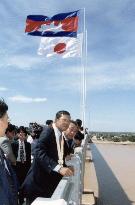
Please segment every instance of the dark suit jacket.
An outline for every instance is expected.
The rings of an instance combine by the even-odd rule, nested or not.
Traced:
[[[68,148],[68,153],[69,155],[74,153],[74,143],[73,139],[66,139],[66,143]]]
[[[24,182],[22,187],[27,197],[27,198],[31,198],[35,199],[37,197],[51,197],[55,189],[60,181],[62,177],[60,174],[52,170],[58,165],[58,155],[55,134],[53,128],[49,128],[44,129],[40,136],[38,143],[35,150],[35,157],[32,165]],[[66,143],[64,143],[65,147],[64,148],[64,158],[67,154],[67,147]]]
[[[16,173],[19,183],[20,187],[24,181],[29,170],[31,165],[31,146],[29,142],[25,141],[24,144],[25,142],[25,149],[26,157],[26,161],[23,163],[16,161],[16,165],[14,166],[13,167]],[[17,140],[13,142],[12,145],[13,152],[17,160],[18,155],[19,145],[19,141]]]
[[[3,152],[0,148],[0,205],[17,205],[17,198],[18,186],[15,174],[12,169],[10,163],[8,161],[5,157]],[[8,179],[5,168],[4,160],[5,160],[10,174],[9,176],[10,180],[8,180]],[[14,189],[11,189],[11,184],[13,185],[12,188]]]

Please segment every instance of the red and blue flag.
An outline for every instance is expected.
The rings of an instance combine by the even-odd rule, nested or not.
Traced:
[[[41,15],[28,15],[26,21],[26,27],[25,32],[29,35],[45,37],[63,37],[61,36],[70,37],[77,37],[78,21],[78,11],[74,11],[74,12],[65,13],[61,13],[53,16],[54,17],[50,17]]]

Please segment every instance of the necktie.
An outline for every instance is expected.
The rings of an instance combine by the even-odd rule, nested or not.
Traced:
[[[69,148],[71,148],[73,140],[71,138],[69,141],[68,139],[68,144]]]
[[[23,142],[21,142],[20,145],[20,159],[23,164],[24,162],[24,155]]]

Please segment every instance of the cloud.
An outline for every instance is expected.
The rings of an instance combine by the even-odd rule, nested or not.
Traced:
[[[10,100],[14,102],[25,103],[37,103],[46,102],[47,100],[47,98],[33,98],[20,95],[15,95],[17,96],[9,97],[9,101]]]
[[[0,86],[0,91],[7,91],[8,89],[8,88]]]
[[[108,90],[112,89],[131,90],[135,90],[135,70],[134,66],[135,62],[134,57],[130,57],[125,59],[125,58],[113,61],[97,62],[93,57],[86,70],[87,91],[91,90],[95,91],[96,90]],[[64,89],[68,90],[77,91],[82,85],[82,67],[78,66],[76,67],[71,66],[57,70],[57,75],[52,77],[51,85],[49,87],[53,84],[53,88],[60,90],[64,90]],[[61,80],[58,83],[58,75]]]
[[[40,60],[39,58],[35,56],[21,55],[13,55],[11,56],[2,60],[4,61],[0,63],[0,67],[5,67],[5,66],[9,68],[9,67],[13,68],[12,67],[14,68],[27,70],[31,69],[36,66],[41,62],[41,58]]]

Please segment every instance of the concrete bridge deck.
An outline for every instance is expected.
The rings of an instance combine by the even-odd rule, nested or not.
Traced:
[[[93,163],[91,163],[91,177],[90,175],[91,183],[91,188],[94,192],[94,193],[97,198],[97,205],[135,205],[135,146],[133,145],[126,145],[98,144],[91,144],[91,151],[92,155]]]

